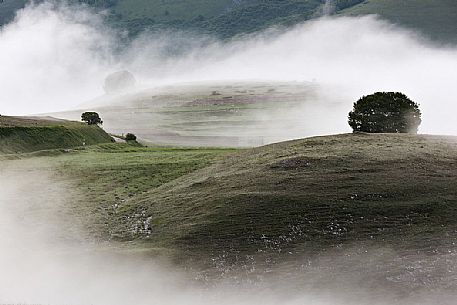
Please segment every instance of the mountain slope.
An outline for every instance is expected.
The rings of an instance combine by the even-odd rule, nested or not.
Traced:
[[[21,9],[25,6],[28,1],[26,0],[2,0],[4,1],[0,1],[0,26],[10,22],[14,17],[17,11]]]
[[[110,9],[113,13],[111,21],[130,30],[131,33],[137,33],[146,27],[190,30],[214,35],[225,38],[238,34],[251,32],[263,29],[269,26],[282,23],[293,23],[309,19],[319,14],[322,4],[322,0],[286,0],[260,1],[256,0],[250,1],[233,1],[227,0],[209,1],[203,0],[183,2],[175,0],[171,1],[120,0]]]
[[[166,1],[154,0],[70,0],[69,3],[85,3],[97,11],[102,10],[111,24],[127,30],[133,36],[146,29],[173,29],[199,32],[225,38],[231,37],[238,34],[253,32],[275,25],[291,25],[323,14],[324,0],[272,0],[268,1],[260,0],[196,0],[192,1],[170,0]],[[13,18],[16,10],[22,8],[26,2],[25,0],[5,0],[0,3],[0,26]],[[334,9],[339,10],[359,3],[364,0],[334,0]]]
[[[404,0],[400,1],[396,0],[367,0],[360,4],[347,9],[340,13],[353,16],[356,15],[377,14],[381,17],[395,23],[421,32],[430,38],[437,41],[444,42],[448,42],[457,43],[457,1],[451,0]]]
[[[229,38],[239,34],[252,32],[277,25],[291,25],[323,15],[326,1],[322,0],[216,0],[212,1],[204,0],[187,1],[173,0],[164,1],[158,0],[74,0],[69,3],[83,3],[98,10],[103,10],[110,24],[127,30],[132,37],[146,29],[168,29],[187,30],[209,34],[224,38]],[[377,14],[388,20],[421,32],[436,41],[447,43],[453,43],[457,42],[456,22],[457,18],[457,2],[453,0],[405,0],[401,1],[391,0],[335,0],[330,2],[334,11],[339,14],[352,16],[356,15]],[[0,4],[0,25],[4,24],[12,19],[16,11],[24,6],[26,0],[3,0]]]

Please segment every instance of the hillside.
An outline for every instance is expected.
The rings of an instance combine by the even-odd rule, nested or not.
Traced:
[[[17,11],[25,6],[28,1],[26,0],[2,0],[4,1],[0,1],[0,26],[10,22],[14,17]]]
[[[114,24],[127,29],[134,35],[146,28],[183,30],[209,34],[223,38],[229,38],[239,34],[254,32],[276,25],[292,25],[315,17],[322,16],[324,11],[325,0],[272,0],[268,1],[258,0],[215,0],[211,1],[205,0],[185,1],[173,0],[165,1],[155,0],[151,1],[139,0],[120,0],[116,1],[95,1],[101,7],[109,7],[111,15],[107,18]],[[333,4],[335,10],[340,10],[362,2],[364,0],[334,0]],[[82,1],[92,4],[94,1]]]
[[[128,31],[132,37],[146,29],[173,29],[199,32],[209,34],[223,38],[228,38],[239,34],[252,32],[276,25],[290,25],[323,15],[324,0],[274,0],[270,1],[256,0],[199,0],[189,1],[171,0],[165,1],[153,0],[72,0],[68,3],[84,3],[98,11],[103,10],[109,23]],[[22,8],[26,0],[4,0],[0,5],[0,25],[12,19],[16,10]],[[360,2],[364,0],[335,0],[335,8],[339,10]]]
[[[377,14],[381,17],[395,23],[408,28],[416,30],[424,34],[431,39],[443,42],[448,42],[457,43],[457,1],[451,0],[404,0],[400,1],[396,0],[367,0],[360,4],[342,11],[341,14],[353,16],[371,14]]]
[[[209,1],[205,0],[185,1],[171,0],[167,1],[153,0],[74,0],[69,3],[84,3],[98,11],[103,10],[108,22],[112,25],[128,31],[132,37],[146,29],[177,29],[209,34],[222,38],[229,38],[239,34],[248,33],[260,30],[276,25],[288,26],[314,18],[322,16],[324,10],[325,0],[276,0],[272,1],[252,0],[219,0]],[[334,0],[332,10],[338,14],[354,16],[355,15],[377,14],[383,18],[421,32],[436,41],[447,43],[457,43],[456,21],[457,17],[457,3],[453,0],[405,0],[401,1],[391,0]],[[0,3],[0,25],[4,24],[12,19],[16,11],[24,6],[26,0],[5,0]]]
[[[281,1],[277,0],[271,1],[235,1],[227,0],[209,1],[203,0],[183,2],[175,0],[169,1],[119,0],[112,8],[112,22],[130,29],[131,33],[136,33],[147,27],[183,29],[212,34],[224,38],[231,37],[237,34],[251,32],[262,29],[275,24],[290,24],[309,19],[319,14],[322,6],[322,0],[293,0]]]
[[[207,247],[210,240],[214,250],[230,250],[233,246],[238,250],[253,251],[250,247],[262,245],[261,235],[274,240],[287,233],[291,226],[301,226],[309,238],[324,245],[359,240],[370,240],[372,235],[379,240],[398,239],[398,225],[411,224],[402,234],[417,234],[417,230],[431,229],[425,223],[448,227],[457,225],[455,218],[457,194],[457,173],[454,169],[457,159],[457,139],[427,136],[348,134],[346,135],[320,137],[281,143],[243,151],[227,158],[204,170],[178,180],[125,203],[122,208],[124,212],[136,213],[139,209],[146,211],[146,215],[154,215],[152,229],[157,239],[173,241],[180,245],[199,248]],[[281,246],[295,248],[300,242],[300,236],[294,240]],[[129,230],[123,230],[128,238],[141,238],[141,235],[129,235]]]
[[[65,148],[69,148],[79,146],[111,142],[111,137],[98,126],[90,126],[82,123],[55,119],[50,117],[16,117],[0,116],[0,154],[22,153],[48,149]]]
[[[379,134],[348,134],[304,139],[235,152],[219,150],[138,148],[114,145],[86,150],[52,159],[62,176],[72,181],[85,196],[78,197],[73,204],[76,214],[83,215],[91,234],[102,240],[128,245],[129,252],[138,249],[171,254],[181,264],[192,261],[223,277],[242,271],[246,277],[266,276],[281,266],[287,266],[284,272],[293,271],[302,260],[311,264],[306,272],[332,272],[332,277],[353,274],[365,285],[381,284],[392,288],[392,293],[410,291],[414,286],[438,288],[444,282],[456,288],[457,283],[450,278],[457,274],[451,259],[456,253],[457,205],[457,139],[447,137]],[[395,278],[410,275],[409,265],[422,265],[421,273],[413,276],[428,278],[426,286],[407,280],[400,285],[395,284]],[[438,263],[443,272],[433,273]],[[329,255],[338,259],[324,260]],[[88,167],[94,175],[87,176]]]
[[[341,101],[335,100],[319,107],[312,107],[312,111],[306,110],[318,96],[318,84],[304,82],[231,82],[221,83],[214,82],[210,83],[199,83],[179,84],[145,90],[127,95],[114,97],[106,96],[82,106],[80,110],[62,113],[52,113],[51,116],[76,120],[83,111],[97,111],[104,120],[104,129],[113,134],[121,134],[127,131],[132,132],[145,141],[160,145],[222,147],[253,147],[295,138],[301,138],[319,132],[333,133],[335,124],[331,123],[326,131],[322,125],[316,127],[313,123],[313,117],[325,112],[325,120],[331,121],[337,119],[333,116],[328,115],[328,108],[334,110],[343,107]]]

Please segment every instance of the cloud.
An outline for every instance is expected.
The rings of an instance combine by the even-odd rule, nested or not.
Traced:
[[[345,124],[346,116],[353,102],[360,97],[378,91],[401,91],[420,104],[423,111],[423,122],[420,131],[424,133],[457,134],[457,127],[454,123],[457,94],[454,83],[457,78],[457,50],[453,47],[435,46],[424,40],[416,33],[398,28],[373,16],[352,18],[326,18],[304,23],[288,29],[271,29],[264,32],[235,38],[230,41],[219,41],[210,37],[173,32],[145,33],[127,45],[119,45],[119,34],[104,26],[97,16],[87,10],[44,4],[26,7],[11,24],[5,27],[0,34],[0,82],[2,86],[0,97],[2,113],[32,113],[67,109],[102,94],[103,79],[109,74],[120,69],[130,70],[145,88],[181,82],[218,81],[230,80],[307,81],[315,80],[319,84],[325,99],[313,101],[317,107],[330,103],[340,103],[331,115],[339,118],[332,131],[347,131]]]
[[[43,110],[64,109],[71,105],[92,97],[100,93],[102,89],[100,84],[111,65],[112,43],[109,32],[105,36],[105,30],[97,18],[89,12],[80,8],[74,10],[68,7],[58,6],[48,3],[36,5],[32,4],[20,12],[14,21],[1,29],[0,36],[0,82],[1,86],[0,95],[0,113],[31,113]]]
[[[188,272],[156,257],[142,255],[140,251],[125,251],[125,247],[117,248],[116,244],[98,243],[86,235],[84,223],[79,220],[85,217],[82,210],[74,207],[72,199],[77,193],[68,182],[55,175],[52,165],[42,158],[24,160],[3,161],[0,173],[0,304],[20,304],[119,305],[130,304],[147,305],[242,305],[255,304],[276,305],[330,305],[455,304],[455,296],[450,289],[455,271],[455,253],[438,253],[431,255],[426,251],[414,251],[408,255],[399,255],[392,250],[377,248],[346,248],[346,253],[339,250],[334,255],[330,249],[318,257],[294,257],[292,262],[290,255],[283,253],[284,264],[269,264],[262,259],[263,254],[257,256],[256,268],[217,264],[229,276],[221,280],[214,271],[201,274]],[[187,266],[188,270],[199,270],[198,266]],[[208,262],[215,257],[207,257]],[[403,292],[414,292],[409,295]]]

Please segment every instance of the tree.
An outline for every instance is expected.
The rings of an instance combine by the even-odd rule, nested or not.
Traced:
[[[81,116],[81,120],[85,122],[89,125],[99,125],[103,124],[103,122],[100,117],[98,113],[94,112],[84,112]]]
[[[409,99],[406,95],[398,92],[378,92],[371,95],[365,96],[359,99],[354,105],[354,109],[349,114],[349,124],[352,128],[354,132],[385,133],[417,133],[419,125],[421,124],[421,113],[418,104]]]
[[[125,140],[128,141],[136,141],[137,137],[133,134],[131,133],[127,133],[125,137]]]
[[[121,70],[123,71],[118,71],[107,76],[105,80],[103,88],[107,94],[112,94],[121,93],[129,90],[135,87],[136,81],[134,75],[130,72],[126,70]]]

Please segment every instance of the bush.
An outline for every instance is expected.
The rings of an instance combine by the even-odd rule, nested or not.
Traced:
[[[418,105],[403,94],[398,92],[378,92],[371,95],[365,96],[359,99],[354,105],[354,109],[349,114],[349,124],[352,128],[354,132],[385,133],[416,133],[421,122],[421,113]]]
[[[81,116],[81,120],[85,122],[89,125],[94,125],[103,124],[103,122],[100,117],[98,113],[94,112],[84,112]]]
[[[127,133],[125,137],[125,140],[128,141],[136,141],[137,137],[133,134],[131,133]]]

